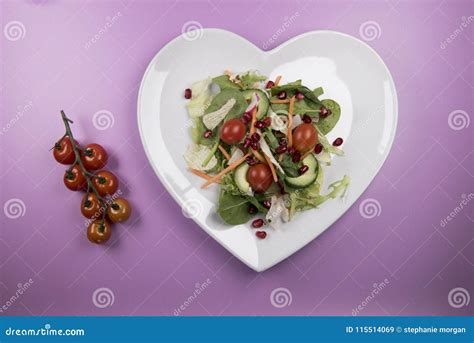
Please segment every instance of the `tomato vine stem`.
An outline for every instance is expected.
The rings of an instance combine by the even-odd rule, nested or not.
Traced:
[[[63,110],[61,110],[61,115],[63,122],[65,126],[66,134],[59,140],[61,141],[64,137],[68,136],[71,142],[75,156],[75,160],[71,167],[67,169],[66,173],[71,171],[74,166],[77,165],[80,167],[81,171],[86,179],[87,183],[87,190],[86,195],[90,194],[91,189],[99,201],[103,210],[101,224],[103,226],[105,221],[105,217],[107,212],[108,204],[106,200],[99,194],[92,181],[92,179],[95,175],[87,170],[84,166],[81,159],[80,153],[81,149],[75,140],[72,133],[70,126],[73,122],[72,120],[68,118]]]

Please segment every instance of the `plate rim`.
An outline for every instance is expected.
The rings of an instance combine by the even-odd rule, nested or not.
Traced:
[[[382,163],[376,168],[373,178],[353,203],[349,206],[333,221],[320,233],[323,233],[338,221],[362,196],[378,174],[385,163],[391,151],[395,139],[398,126],[398,118],[399,106],[397,89],[392,75],[387,65],[377,51],[364,41],[352,35],[338,31],[332,30],[316,30],[308,31],[288,39],[272,49],[268,50],[264,50],[249,40],[234,32],[219,28],[202,28],[197,30],[204,32],[216,32],[233,36],[251,46],[264,55],[271,55],[277,52],[285,46],[302,38],[313,35],[324,34],[329,34],[343,37],[354,41],[362,45],[372,53],[381,64],[386,72],[391,89],[393,89],[393,129],[387,147],[387,152],[383,158]],[[155,173],[161,183],[177,204],[181,206],[181,202],[173,188],[168,183],[164,177],[152,161],[151,153],[145,142],[145,135],[141,123],[141,114],[140,107],[146,80],[157,59],[169,49],[173,43],[184,38],[187,32],[184,32],[169,41],[152,57],[142,77],[137,98],[137,121],[141,142],[147,158]],[[243,259],[228,246],[221,241],[212,231],[205,228],[197,222],[193,220],[200,228],[208,234],[235,257],[256,272],[262,272],[280,263],[303,248],[319,236],[315,237],[281,259],[268,265],[253,265]]]

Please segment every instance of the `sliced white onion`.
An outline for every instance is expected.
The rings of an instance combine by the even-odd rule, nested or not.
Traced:
[[[271,152],[270,148],[267,143],[263,137],[263,136],[259,130],[257,130],[261,137],[259,142],[260,144],[260,146],[263,152],[278,169],[281,173],[285,174],[284,170],[283,169],[274,157],[272,153]]]
[[[250,112],[254,110],[254,108],[256,108],[260,100],[260,98],[257,93],[258,92],[254,92],[252,95],[252,98],[250,103],[245,111],[246,112]]]
[[[235,105],[236,101],[234,98],[231,98],[219,109],[213,112],[204,115],[203,120],[204,125],[210,130],[212,130],[219,125],[221,121],[225,118],[228,113],[232,108]]]

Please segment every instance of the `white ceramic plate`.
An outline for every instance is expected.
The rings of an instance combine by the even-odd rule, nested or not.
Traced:
[[[244,263],[256,271],[262,271],[280,262],[313,240],[344,214],[365,190],[376,175],[389,153],[395,134],[397,122],[397,96],[393,80],[387,68],[375,51],[362,41],[345,34],[329,31],[315,31],[298,36],[270,51],[265,52],[243,38],[233,33],[218,29],[205,29],[195,35],[182,35],[167,44],[151,61],[143,77],[138,99],[138,124],[143,145],[149,160],[159,178],[174,198],[198,225]],[[187,171],[183,155],[191,141],[189,131],[190,123],[185,106],[183,91],[196,81],[222,74],[225,69],[236,71],[258,70],[273,79],[278,75],[283,75],[282,84],[300,79],[311,89],[321,85],[325,91],[322,98],[332,98],[341,105],[341,119],[329,136],[330,141],[339,136],[344,138],[345,157],[334,157],[332,166],[325,168],[325,186],[347,174],[352,179],[346,200],[336,199],[325,203],[320,208],[297,214],[294,219],[277,230],[270,229],[266,240],[259,240],[248,224],[235,226],[226,225],[215,212],[218,194],[217,185],[205,190],[200,189],[203,180]]]

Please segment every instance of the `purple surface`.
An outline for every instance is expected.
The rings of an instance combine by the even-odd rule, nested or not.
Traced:
[[[359,315],[468,315],[474,308],[466,299],[474,293],[473,276],[474,251],[473,232],[473,124],[469,124],[473,111],[473,79],[472,48],[474,20],[471,1],[315,1],[253,2],[238,1],[48,1],[2,1],[1,73],[1,166],[0,307],[2,315],[173,315],[182,304],[181,315],[349,315],[360,305]],[[139,82],[151,58],[170,40],[179,35],[188,21],[197,21],[204,27],[219,27],[239,34],[261,47],[272,48],[292,37],[311,30],[330,29],[365,38],[387,63],[397,86],[400,104],[397,137],[384,167],[357,203],[330,229],[295,255],[260,275],[246,267],[189,220],[160,183],[144,155],[136,123],[136,104]],[[114,229],[114,236],[107,246],[94,246],[86,240],[84,222],[79,211],[80,194],[67,191],[62,184],[63,167],[56,164],[48,150],[64,132],[58,110],[63,109],[75,121],[73,129],[78,141],[103,143],[112,156],[110,166],[120,177],[122,193],[132,202],[135,211],[130,222]],[[366,198],[379,205],[378,215],[369,219],[359,207]],[[110,111],[113,125],[93,121],[94,114],[102,110]],[[284,296],[270,300],[273,290],[283,287]],[[373,284],[385,282],[383,288],[375,294]],[[454,212],[445,226],[440,222]],[[16,298],[18,283],[24,291]],[[196,283],[203,290],[196,293]],[[101,288],[108,288],[100,298]],[[23,285],[32,278],[29,288]],[[464,198],[463,208],[456,210]]]

